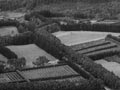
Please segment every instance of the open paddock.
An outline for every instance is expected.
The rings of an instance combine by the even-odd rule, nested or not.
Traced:
[[[88,42],[95,41],[101,39],[103,39],[107,36],[105,35],[111,34],[117,36],[120,34],[118,33],[104,32],[99,32],[85,31],[60,31],[52,34],[54,35],[60,39],[62,43],[66,44],[64,45],[72,46],[78,44],[80,44]]]
[[[34,44],[28,44],[30,45],[26,45],[14,46],[7,46],[7,48],[8,48],[12,51],[18,55],[18,57],[25,57],[25,58],[27,61],[27,66],[33,66],[32,62],[36,60],[39,56],[45,56],[48,60],[53,61],[57,59],[55,58],[51,55],[46,52],[42,49],[38,47]]]

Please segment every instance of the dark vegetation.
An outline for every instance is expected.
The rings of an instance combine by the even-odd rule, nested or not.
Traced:
[[[1,54],[9,59],[17,59],[18,58],[16,54],[9,49],[3,46],[0,46],[0,54]]]
[[[42,10],[44,9],[40,7],[42,7],[46,10],[54,11],[58,13],[58,11],[62,13],[62,14],[58,16],[62,16],[66,15],[70,16],[74,16],[76,18],[95,18],[99,19],[97,18],[112,19],[119,19],[120,10],[119,7],[120,9],[120,4],[119,0],[98,0],[100,1],[96,0],[45,0],[47,1],[43,0],[21,0],[23,1],[15,0],[1,0],[0,3],[0,7],[1,11],[8,10],[14,10],[18,9],[18,11],[22,10],[23,8],[23,12],[25,8],[25,11],[30,10]],[[47,12],[47,14],[46,16],[48,16],[49,13],[49,16],[53,15],[57,15],[52,13],[52,14]],[[46,12],[44,12],[42,13],[46,13]],[[45,4],[45,8],[44,6]],[[49,7],[46,7],[47,6]]]
[[[19,24],[20,23],[16,20],[8,19],[0,19],[0,27],[7,26],[16,26],[16,28]]]
[[[49,60],[44,56],[40,56],[35,60],[37,61],[32,62],[34,65],[38,67],[42,66],[46,65],[44,64],[49,62]]]
[[[14,83],[4,84],[0,84],[1,90],[17,90],[15,89],[19,90],[23,89],[24,90],[34,90],[32,89],[37,90],[50,90],[48,89],[55,90],[62,90],[60,89],[65,90],[97,90],[95,89],[100,90],[105,90],[100,88],[95,88],[95,84],[97,83],[93,82],[88,82],[87,80],[80,77],[80,79],[78,76],[77,80],[74,80],[74,78],[68,79],[70,78],[61,80],[56,80],[40,81],[29,82],[27,83],[28,82],[20,83]]]
[[[115,62],[120,63],[120,55],[114,55],[104,58],[106,61],[111,62]]]
[[[89,58],[86,56],[80,54],[74,51],[69,47],[62,44],[59,39],[58,39],[54,36],[50,34],[47,31],[39,30],[35,33],[36,38],[35,39],[36,46],[37,45],[41,48],[42,48],[49,53],[58,58],[59,58],[60,61],[62,59],[60,58],[66,57],[68,62],[69,60],[71,60],[69,61],[74,62],[80,65],[87,71],[97,78],[99,78],[103,80],[105,84],[106,85],[111,88],[118,89],[120,88],[120,82],[119,84],[120,80],[119,77],[115,76],[113,73],[108,71],[100,65],[95,63]]]
[[[61,13],[59,13],[55,12],[57,13],[46,10],[45,10],[38,12],[40,16],[41,15],[47,18],[58,17],[65,17],[65,15]]]
[[[119,23],[117,24],[92,24],[89,29],[90,30],[86,29],[88,32],[89,30],[91,31],[95,31],[106,32],[104,31],[109,32],[118,32],[119,34],[120,30],[119,32],[120,24]]]
[[[107,35],[106,39],[110,39],[111,40],[112,38],[112,42],[114,40],[116,42],[120,43],[120,37],[113,36],[110,34],[108,35]]]
[[[35,11],[31,12],[27,14],[24,16],[25,20],[31,21],[30,20],[32,19],[30,18],[36,17],[34,18],[39,18],[40,20],[44,22],[48,21],[48,19],[41,15],[40,16],[40,12],[38,11]]]
[[[50,27],[50,29],[45,25],[48,25],[52,23],[56,23],[56,24],[61,26],[61,29],[66,31],[75,30],[79,30],[102,31],[115,32],[119,32],[119,25],[115,25],[97,24],[91,24],[88,20],[86,24],[86,22],[72,23],[67,23],[67,25],[60,25],[60,23],[55,20],[51,19],[53,17],[61,17],[68,16],[72,17],[76,19],[80,18],[103,18],[108,19],[119,18],[116,16],[120,13],[118,9],[116,10],[120,3],[113,2],[109,2],[107,5],[102,3],[98,7],[94,9],[98,4],[93,4],[92,3],[93,7],[88,7],[87,9],[85,8],[86,13],[84,13],[81,9],[79,12],[73,13],[69,12],[64,12],[60,13],[47,11],[35,12],[34,11],[30,13],[25,15],[25,20],[29,21],[29,23],[19,23],[13,20],[13,21],[9,20],[4,22],[4,20],[0,22],[2,27],[3,26],[9,26],[7,25],[15,26],[17,27],[19,32],[22,33],[13,37],[9,36],[0,37],[0,43],[1,47],[0,49],[3,50],[3,51],[0,51],[1,52],[7,56],[4,52],[4,51],[7,52],[10,57],[11,61],[15,62],[15,59],[11,59],[14,58],[12,57],[17,58],[14,53],[4,47],[4,46],[9,45],[22,45],[34,43],[38,46],[46,51],[60,60],[70,63],[74,63],[73,67],[76,71],[80,72],[77,65],[77,67],[76,68],[76,64],[81,66],[85,71],[91,74],[91,76],[90,76],[84,72],[80,71],[86,76],[82,75],[90,81],[84,82],[84,79],[81,85],[76,86],[76,84],[68,81],[59,82],[55,81],[36,82],[22,83],[2,84],[0,84],[1,90],[9,90],[7,89],[20,90],[22,89],[27,90],[38,90],[39,87],[39,90],[43,89],[48,90],[49,88],[57,90],[68,90],[96,90],[101,89],[103,87],[101,81],[102,79],[104,83],[104,84],[113,89],[120,89],[120,78],[114,75],[116,74],[113,73],[108,71],[100,65],[95,63],[94,62],[93,60],[103,57],[106,55],[116,53],[116,51],[101,53],[99,55],[91,56],[92,59],[91,59],[85,55],[76,52],[69,47],[62,44],[60,40],[48,32],[53,32],[57,30],[52,31],[50,31],[54,29]],[[62,2],[59,0],[51,0],[53,1],[45,0],[30,0],[32,1],[26,0],[21,1],[19,0],[10,0],[8,1],[0,1],[0,6],[1,10],[9,10],[7,9],[13,10],[15,9],[24,7],[28,9],[33,9],[42,2],[45,4],[53,3],[57,3]],[[35,19],[33,18],[37,18],[41,23],[36,26],[36,22],[31,21]],[[97,3],[101,1],[93,0],[92,0],[89,2],[93,3]],[[19,64],[13,63],[16,67]],[[69,2],[67,1],[69,0],[63,0],[61,1]],[[110,9],[111,5],[116,6],[111,8]],[[106,0],[102,0],[102,2],[106,2]],[[79,0],[74,0],[74,1],[75,2]],[[91,77],[94,76],[93,78],[88,78]],[[70,2],[71,1],[72,2],[73,0],[68,1]],[[81,12],[83,13],[79,13],[80,12]],[[42,27],[45,26],[47,27]],[[94,79],[97,78],[99,79]]]
[[[14,45],[22,45],[29,44],[33,43],[33,39],[34,39],[32,35],[33,35],[32,32],[28,32],[30,31],[27,32],[13,36],[6,36],[0,37],[0,44],[1,46]]]
[[[100,53],[96,53],[88,55],[88,57],[89,57],[93,60],[97,60],[102,59],[109,56],[115,55],[120,53],[120,50],[116,51],[118,50],[114,50],[108,51],[107,50],[105,51]]]
[[[19,58],[13,58],[8,60],[7,63],[9,66],[10,67],[6,69],[6,72],[11,70],[12,71],[16,70],[20,70],[24,68],[26,64],[26,59],[23,57]]]
[[[87,56],[93,60],[97,60],[102,59],[106,57],[108,57],[114,55],[118,55],[120,52],[120,50],[118,46],[111,41],[107,39],[108,38],[109,34],[106,38],[106,39],[102,40],[103,39],[99,40],[85,43],[72,46],[71,48],[77,52],[81,54],[83,54]],[[118,38],[120,37],[115,37],[117,38]],[[116,36],[112,36],[114,37]]]
[[[59,25],[61,26],[61,30],[66,31],[82,31],[80,30],[85,31],[92,31],[105,32],[114,32],[119,33],[120,32],[119,27],[120,29],[120,23],[110,24],[105,23],[107,24],[103,23],[105,24],[100,23],[102,24],[98,23],[92,24],[88,21],[84,20],[86,21],[84,21],[80,23],[75,23],[71,24],[67,23],[67,25]],[[85,23],[86,22],[88,23]]]

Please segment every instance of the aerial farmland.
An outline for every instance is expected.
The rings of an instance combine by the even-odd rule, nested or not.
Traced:
[[[0,90],[120,90],[120,20],[120,13],[119,9],[120,3],[118,0],[115,1],[111,0],[106,1],[106,0],[97,1],[95,0],[43,0],[0,0]]]

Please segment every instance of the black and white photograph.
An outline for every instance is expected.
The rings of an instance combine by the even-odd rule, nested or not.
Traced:
[[[120,0],[0,0],[0,90],[120,90]]]

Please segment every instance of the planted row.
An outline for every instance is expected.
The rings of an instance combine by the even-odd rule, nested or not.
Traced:
[[[95,77],[100,79],[104,81],[104,84],[111,88],[115,89],[119,89],[120,87],[120,78],[118,77],[113,73],[108,71],[100,65],[95,63],[94,62],[93,60],[84,55],[78,53],[69,48],[67,47],[65,47],[69,49],[67,49],[65,50],[66,54],[66,55],[68,59],[69,60],[73,62],[75,62],[80,65],[87,71],[93,75]]]
[[[113,36],[110,34],[108,34],[106,38],[107,39],[114,41],[118,43],[120,42],[120,37],[114,36]]]
[[[111,50],[113,49],[109,50],[105,50],[102,52],[100,52],[96,53],[96,52],[88,54],[87,56],[91,58],[93,60],[97,60],[102,59],[106,57],[112,56],[120,53],[120,50],[118,49],[114,50],[116,49]]]

